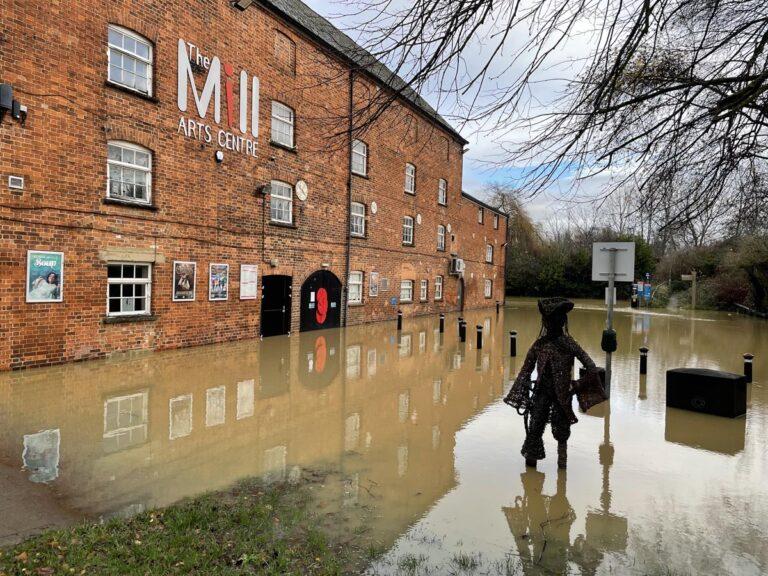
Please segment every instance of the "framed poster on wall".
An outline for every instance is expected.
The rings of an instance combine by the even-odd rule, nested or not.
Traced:
[[[173,301],[195,301],[196,277],[196,262],[180,261],[174,261],[173,266]]]
[[[32,303],[47,302],[63,302],[63,276],[64,256],[63,252],[37,251],[29,250],[27,254],[26,289],[26,302]]]
[[[258,265],[242,264],[240,267],[240,300],[251,300],[257,298],[258,288]]]
[[[209,300],[212,301],[227,300],[228,296],[229,264],[221,264],[211,263],[209,266]]]

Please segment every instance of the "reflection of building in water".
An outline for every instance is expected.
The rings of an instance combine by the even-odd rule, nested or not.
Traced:
[[[667,408],[665,420],[665,440],[671,442],[688,446],[698,449],[732,455],[742,452],[745,446],[746,424],[746,417],[734,418],[721,417],[674,408]]]
[[[23,451],[22,458],[24,468],[29,471],[29,480],[36,483],[47,483],[56,480],[59,474],[59,468],[61,433],[59,429],[41,431],[33,434],[23,435]]]
[[[126,395],[114,396],[104,400],[104,425],[103,442],[105,452],[114,452],[142,444],[147,440],[148,424],[148,390]]]
[[[475,398],[482,397],[478,409],[487,404],[485,391],[493,384],[501,394],[501,374],[476,373],[472,366],[446,373],[454,349],[432,346],[434,318],[414,319],[414,329],[425,334],[426,345],[399,359],[400,345],[390,324],[366,325],[345,331],[342,344],[339,331],[326,331],[266,339],[261,345],[245,342],[0,375],[0,404],[4,425],[0,432],[0,462],[20,469],[20,439],[28,435],[24,460],[36,479],[53,480],[62,505],[92,517],[107,517],[169,503],[200,492],[223,488],[246,476],[293,480],[305,468],[339,469],[341,482],[335,489],[330,481],[324,497],[340,508],[350,509],[353,503],[376,506],[381,512],[373,526],[382,542],[390,541],[454,485],[454,433],[473,415]],[[66,449],[59,464],[58,438],[66,438]],[[489,348],[491,366],[500,360]],[[12,517],[0,533],[14,526]],[[40,402],[40,398],[57,398],[57,402]],[[40,430],[56,432],[36,436]]]

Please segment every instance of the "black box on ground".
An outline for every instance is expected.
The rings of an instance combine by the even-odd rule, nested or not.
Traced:
[[[742,375],[708,369],[690,368],[680,368],[667,371],[666,403],[668,407],[672,407],[721,416],[735,418],[746,414],[747,383],[746,378]]]

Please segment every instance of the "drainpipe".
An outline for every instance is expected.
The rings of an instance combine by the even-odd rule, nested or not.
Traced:
[[[355,70],[350,68],[349,77],[348,106],[347,149],[348,168],[347,185],[347,212],[345,236],[346,238],[346,252],[345,275],[343,281],[342,300],[343,298],[343,313],[342,326],[347,327],[348,309],[348,280],[350,272],[351,260],[351,237],[350,233],[351,221],[352,181],[352,157],[353,123],[354,103],[353,99],[354,95],[354,82]]]

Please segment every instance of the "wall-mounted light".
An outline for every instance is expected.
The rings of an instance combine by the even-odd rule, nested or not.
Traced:
[[[223,151],[219,150],[218,149],[215,153],[215,159],[217,163],[222,163],[224,160],[224,155]]]

